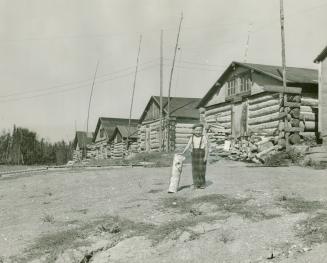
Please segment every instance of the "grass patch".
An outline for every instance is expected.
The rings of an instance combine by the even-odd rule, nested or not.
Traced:
[[[306,244],[310,246],[314,244],[326,243],[327,241],[327,214],[325,213],[320,213],[316,215],[300,222],[297,226],[297,236],[301,238],[305,241]]]
[[[49,214],[46,214],[41,217],[42,222],[47,223],[51,223],[52,225],[55,221],[54,216]]]
[[[299,198],[289,197],[284,196],[276,203],[291,213],[308,213],[316,211],[316,210],[325,208],[325,205],[318,201],[312,201],[304,200],[303,198]]]
[[[65,250],[82,246],[86,246],[90,245],[86,238],[97,233],[107,232],[108,234],[112,234],[113,238],[118,240],[123,237],[126,238],[133,236],[142,235],[149,233],[154,229],[154,225],[150,224],[134,222],[130,220],[120,218],[116,216],[106,216],[92,222],[75,227],[75,228],[44,235],[39,238],[30,246],[25,250],[23,256],[19,258],[15,258],[13,262],[28,262],[32,260],[43,256],[47,256],[47,262],[54,262],[61,253]]]
[[[162,203],[163,209],[175,209],[182,213],[190,213],[195,206],[199,206],[203,204],[210,204],[215,205],[211,212],[220,212],[231,213],[239,215],[246,219],[254,221],[258,221],[270,219],[280,216],[273,214],[266,214],[265,212],[261,211],[256,207],[250,206],[246,204],[250,199],[249,198],[239,199],[229,197],[224,195],[216,194],[212,194],[210,195],[206,195],[190,199],[174,197],[164,199]]]

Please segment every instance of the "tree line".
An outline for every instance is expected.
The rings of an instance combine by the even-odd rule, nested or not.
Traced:
[[[42,138],[38,140],[38,137],[36,133],[28,129],[14,126],[13,130],[12,132],[6,131],[2,131],[0,138],[0,164],[20,164],[31,165],[40,164],[45,165],[56,164],[58,165],[67,163],[68,160],[71,160],[73,149],[71,142],[67,143],[64,141],[57,142],[55,143],[51,143]]]

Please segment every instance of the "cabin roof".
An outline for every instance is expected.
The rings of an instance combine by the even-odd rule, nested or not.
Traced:
[[[78,144],[79,148],[83,148],[87,145],[92,143],[93,133],[88,133],[84,131],[76,131],[74,140],[73,145],[75,149]]]
[[[201,99],[199,98],[176,97],[171,97],[170,102],[170,116],[180,118],[185,118],[198,119],[199,117],[199,113],[196,107],[198,107],[197,106]],[[154,102],[159,108],[160,102],[160,96],[151,96],[140,118],[140,119],[139,123],[143,121],[147,113],[148,109],[151,104],[151,102]],[[163,103],[163,114],[167,114],[168,101],[168,97],[162,97]]]
[[[258,64],[237,62],[232,62],[223,73],[207,93],[201,100],[197,107],[203,107],[212,96],[222,86],[224,82],[225,77],[230,73],[232,69],[236,66],[247,68],[267,76],[282,82],[282,66]],[[286,76],[288,84],[317,84],[318,80],[318,71],[314,69],[303,68],[291,67],[286,67],[287,74]]]
[[[118,132],[119,132],[123,138],[127,138],[128,137],[128,133],[130,134],[129,137],[130,138],[137,138],[137,125],[134,124],[130,126],[130,131],[128,125],[118,125],[116,126],[112,135],[111,139],[112,141]]]
[[[100,117],[98,120],[97,124],[93,137],[93,141],[95,141],[97,134],[99,131],[101,124],[103,128],[107,135],[107,138],[111,138],[115,129],[117,125],[128,125],[130,119],[118,118]],[[131,124],[132,124],[136,125],[138,122],[138,120],[136,119],[131,119]]]
[[[318,63],[324,60],[327,56],[327,44],[326,46],[319,55],[315,58],[314,62],[317,63]]]

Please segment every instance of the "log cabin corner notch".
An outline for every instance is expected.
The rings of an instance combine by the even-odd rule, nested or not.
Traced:
[[[282,67],[277,66],[256,64],[236,62],[232,62],[199,103],[198,108],[204,108],[204,118],[209,126],[219,127],[223,130],[225,135],[229,135],[235,138],[246,137],[254,133],[269,136],[277,136],[280,128],[280,120],[284,109],[280,106],[279,93],[283,92],[282,77]],[[288,94],[288,101],[293,101],[300,105],[299,111],[294,112],[300,120],[291,122],[297,130],[303,130],[302,135],[313,134],[317,131],[317,120],[318,95],[317,84],[318,74],[316,70],[303,68],[287,67],[287,87],[284,93]],[[295,117],[290,113],[291,120]],[[295,105],[288,105],[291,108]]]

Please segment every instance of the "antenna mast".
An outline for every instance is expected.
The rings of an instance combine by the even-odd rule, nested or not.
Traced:
[[[97,74],[99,64],[99,60],[98,59],[95,72],[92,85],[91,91],[89,99],[88,109],[87,118],[87,133],[88,135],[89,127],[89,117],[91,102],[94,88],[96,76]]]
[[[169,121],[170,117],[170,98],[172,82],[173,73],[175,64],[176,56],[180,34],[182,21],[183,19],[183,13],[181,13],[181,16],[178,31],[176,43],[174,53],[173,62],[171,70],[169,83],[168,96],[167,113],[168,129],[167,133],[168,139],[167,149],[169,152],[170,148],[170,142],[169,138],[170,130],[170,125]]]
[[[142,39],[142,35],[140,35],[139,41],[139,45],[137,57],[135,73],[134,78],[132,93],[131,102],[130,110],[129,115],[128,131],[127,140],[127,149],[128,147],[129,139],[130,135],[131,121],[132,113],[134,98],[136,83],[137,76],[139,63],[139,58],[141,46]]]

